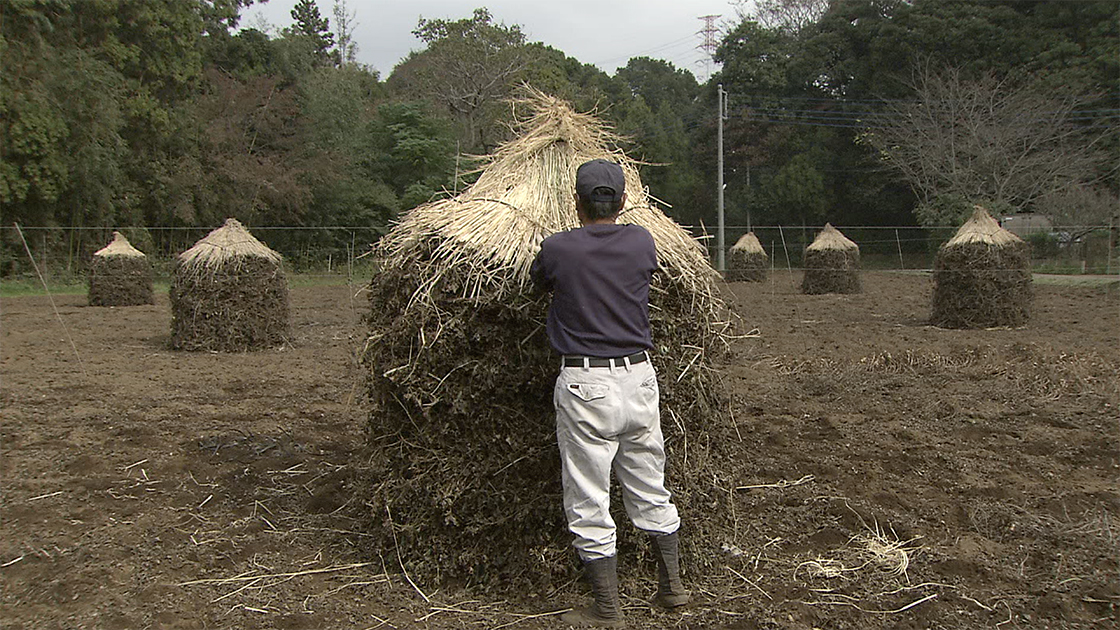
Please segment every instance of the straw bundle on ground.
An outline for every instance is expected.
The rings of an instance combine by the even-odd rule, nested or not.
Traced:
[[[93,254],[88,273],[88,300],[90,306],[125,306],[154,304],[152,268],[148,259],[143,253],[133,247],[121,233],[114,231],[112,243]]]
[[[1021,325],[1029,319],[1033,295],[1029,244],[999,226],[983,207],[976,206],[973,216],[961,227],[953,238],[941,246],[935,258],[933,279],[934,283],[931,320],[934,325],[953,328],[977,328]]]
[[[231,218],[220,228],[215,230],[176,259],[170,291],[172,314],[172,347],[185,350],[238,351],[278,346],[287,342],[289,331],[289,294],[281,256],[253,237],[237,220]]]
[[[809,294],[839,293],[844,294],[859,293],[861,289],[859,247],[828,223],[804,252],[804,261],[805,271],[802,286],[802,293]]]
[[[740,281],[749,282],[761,282],[766,280],[769,264],[769,259],[758,239],[751,231],[743,236],[730,248],[727,263],[726,280],[730,282]]]
[[[619,221],[644,225],[656,240],[661,270],[650,294],[656,368],[660,371],[663,421],[670,453],[670,480],[682,511],[713,479],[691,463],[688,470],[676,466],[688,441],[678,439],[713,423],[721,404],[710,363],[727,348],[725,311],[702,246],[651,203],[632,161],[607,147],[617,140],[595,117],[574,112],[563,102],[536,92],[514,105],[521,114],[517,139],[500,147],[487,161],[476,183],[458,196],[414,208],[380,243],[381,270],[371,281],[370,334],[364,355],[371,405],[368,458],[364,459],[357,492],[366,511],[372,549],[398,549],[410,577],[430,584],[450,580],[482,590],[504,591],[528,586],[545,589],[570,581],[576,567],[563,514],[551,392],[559,368],[543,330],[549,297],[533,292],[528,273],[539,237],[578,226],[573,197],[575,171],[586,159],[605,158],[622,163],[627,182],[627,204]],[[623,524],[619,538],[623,549],[638,538]]]

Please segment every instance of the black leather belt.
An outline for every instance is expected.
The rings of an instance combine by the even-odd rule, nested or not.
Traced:
[[[588,357],[567,355],[563,357],[562,364],[565,367],[610,367],[624,367],[628,361],[631,365],[645,362],[649,360],[649,356],[647,352],[643,351],[638,353],[624,357],[605,358],[597,357]]]

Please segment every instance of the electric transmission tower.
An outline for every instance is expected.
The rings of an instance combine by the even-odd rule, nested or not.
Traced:
[[[706,81],[711,74],[711,66],[713,57],[719,42],[718,39],[718,28],[715,21],[722,16],[718,15],[707,15],[697,18],[704,22],[704,26],[697,34],[703,36],[703,41],[697,48],[705,53],[703,61],[705,73],[704,80]]]

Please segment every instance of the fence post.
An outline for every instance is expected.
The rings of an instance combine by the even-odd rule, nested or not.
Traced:
[[[1109,222],[1109,227],[1107,239],[1108,245],[1106,263],[1106,275],[1111,275],[1112,271],[1111,265],[1112,261],[1113,253],[1114,229],[1114,219],[1110,217]]]

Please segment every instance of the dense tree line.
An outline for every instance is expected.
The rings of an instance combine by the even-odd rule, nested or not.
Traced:
[[[399,63],[386,78],[355,62],[354,16],[343,0],[326,16],[314,0],[298,0],[289,26],[274,35],[238,25],[240,13],[254,0],[0,0],[0,201],[6,226],[129,227],[140,242],[167,252],[189,245],[199,232],[142,228],[211,228],[232,215],[250,226],[299,226],[267,235],[268,243],[287,255],[343,248],[354,235],[331,227],[360,225],[362,241],[373,240],[401,212],[470,182],[473,155],[485,154],[508,137],[509,101],[524,83],[568,99],[584,110],[596,110],[629,138],[628,153],[645,162],[643,180],[681,223],[712,226],[715,220],[716,83],[731,94],[725,129],[728,223],[759,225],[905,225],[953,223],[971,202],[1047,212],[1068,222],[1099,220],[1115,208],[1119,146],[1115,134],[1120,96],[1120,5],[1114,2],[1041,0],[760,0],[727,30],[715,56],[722,69],[702,86],[688,70],[640,56],[610,75],[537,41],[482,8],[463,18],[420,19],[414,32],[425,46]],[[73,238],[35,244],[80,259],[96,244]],[[5,229],[0,258],[7,272],[20,257],[13,231]],[[943,107],[951,94],[976,100],[968,111]],[[1036,170],[1000,171],[1003,162],[1025,163],[1028,152]],[[1045,145],[1046,159],[1022,148]],[[967,153],[957,135],[974,140]],[[1065,168],[1046,170],[1056,157]]]

